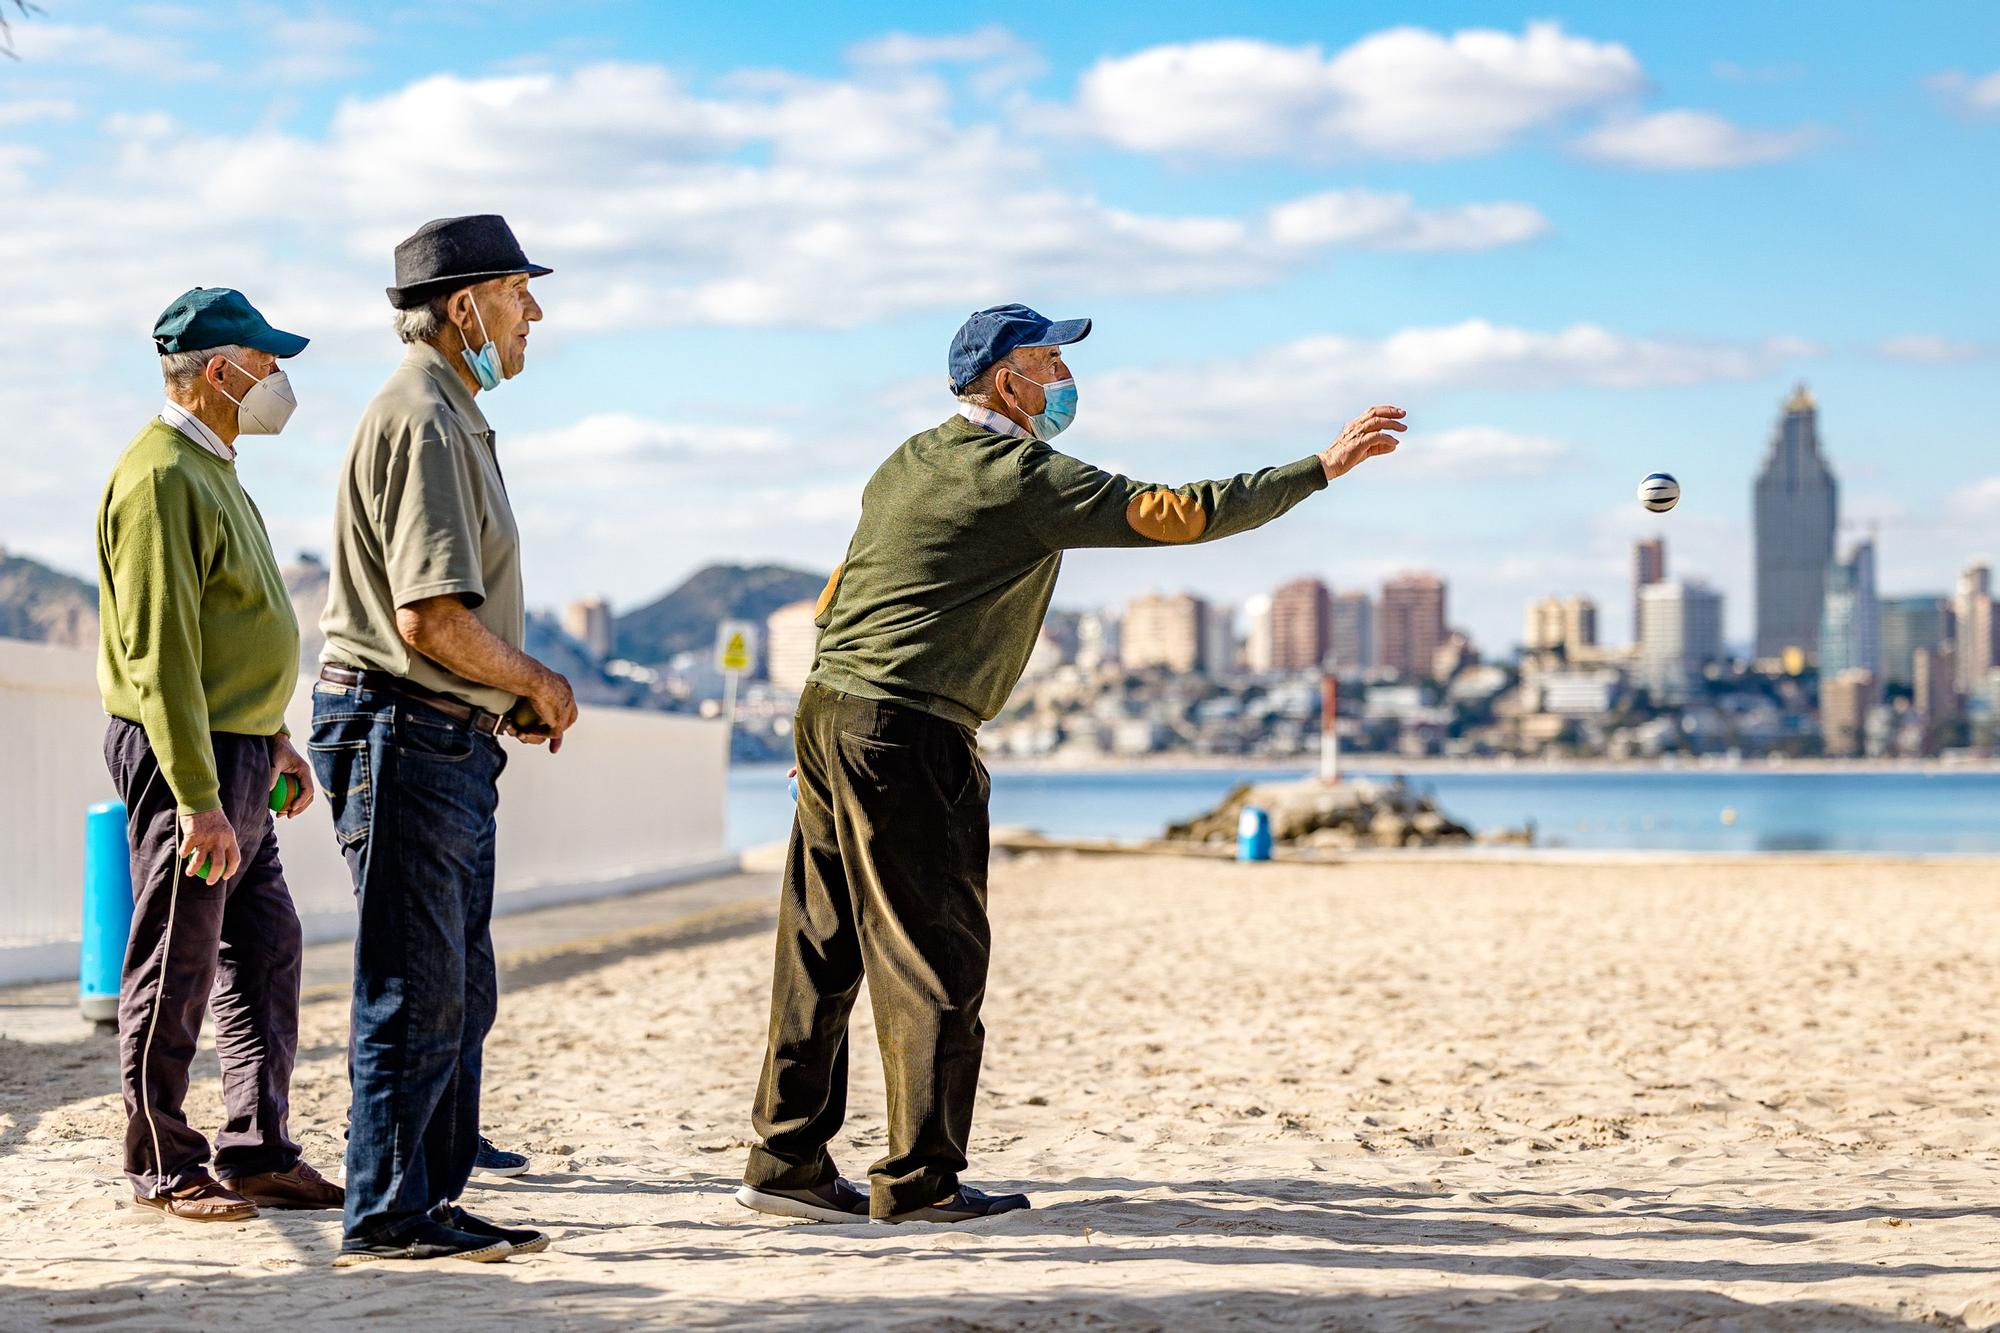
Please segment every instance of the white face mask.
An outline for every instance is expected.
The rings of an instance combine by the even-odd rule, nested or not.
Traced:
[[[281,368],[274,368],[272,372],[261,380],[257,380],[240,400],[223,388],[221,392],[239,406],[238,433],[242,435],[278,435],[296,410],[297,402],[285,373]],[[247,376],[251,373],[225,357],[225,362]]]

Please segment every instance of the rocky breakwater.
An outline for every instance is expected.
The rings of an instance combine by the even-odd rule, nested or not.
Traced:
[[[1278,844],[1339,850],[1369,847],[1419,847],[1468,844],[1477,840],[1471,830],[1442,813],[1431,796],[1417,791],[1401,780],[1383,783],[1361,779],[1328,784],[1310,780],[1238,785],[1217,808],[1183,823],[1168,826],[1166,839],[1202,843],[1231,843],[1237,838],[1240,813],[1248,806],[1263,808],[1270,817],[1273,840]],[[1488,841],[1525,841],[1518,834]]]

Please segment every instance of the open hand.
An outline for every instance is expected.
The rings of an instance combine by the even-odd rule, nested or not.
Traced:
[[[1348,424],[1337,439],[1318,455],[1329,482],[1340,477],[1366,459],[1393,452],[1399,445],[1395,435],[1407,429],[1402,420],[1406,414],[1403,408],[1381,404],[1371,408]]]

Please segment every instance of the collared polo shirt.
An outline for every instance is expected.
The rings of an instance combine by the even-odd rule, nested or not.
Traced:
[[[322,662],[390,673],[490,712],[505,713],[516,701],[508,692],[465,679],[407,646],[396,629],[396,611],[443,594],[459,596],[487,630],[516,649],[524,643],[525,619],[517,526],[498,459],[494,433],[469,390],[442,353],[427,344],[415,344],[364,413],[343,463],[337,494],[328,602],[321,623],[325,638]]]

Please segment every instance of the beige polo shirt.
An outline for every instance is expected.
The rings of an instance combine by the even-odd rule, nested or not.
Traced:
[[[344,461],[337,493],[329,597],[322,619],[323,662],[391,673],[491,712],[505,713],[516,701],[509,693],[463,679],[407,646],[396,630],[396,609],[447,593],[460,596],[489,631],[512,646],[522,647],[525,631],[518,530],[497,457],[495,437],[471,393],[440,351],[417,343],[366,408]]]

